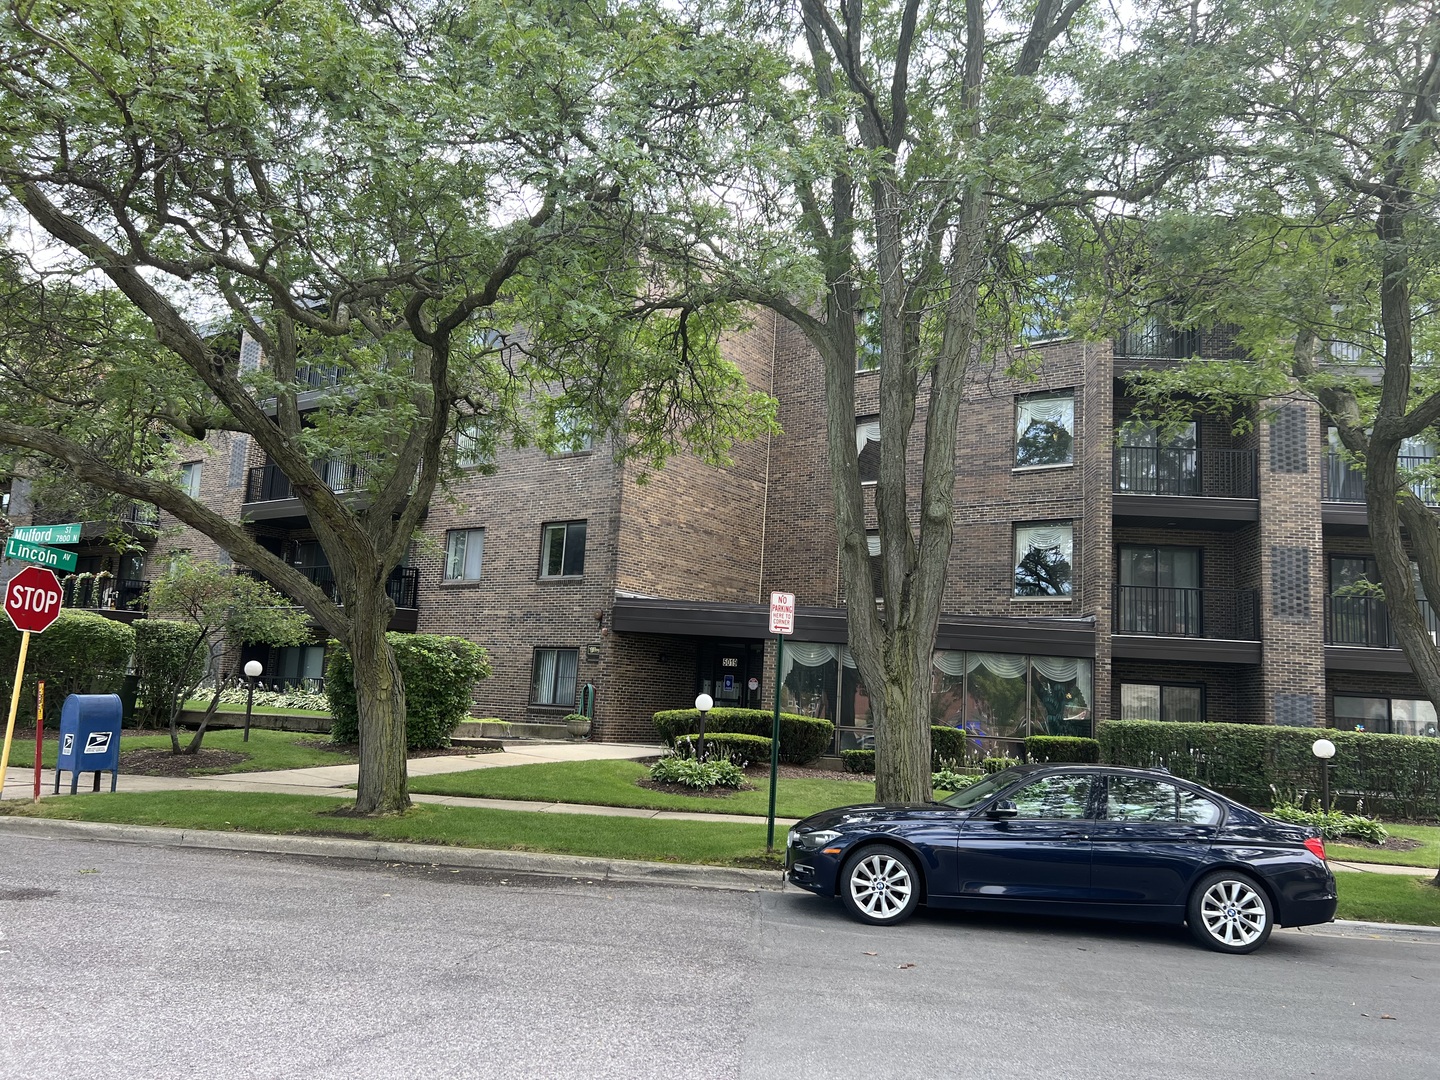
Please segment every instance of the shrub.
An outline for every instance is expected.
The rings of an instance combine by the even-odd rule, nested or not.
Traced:
[[[464,638],[391,632],[385,635],[395,654],[405,691],[406,713],[405,721],[407,750],[445,747],[456,727],[469,717],[475,682],[490,676],[491,668],[485,649]],[[347,651],[332,641],[325,686],[333,718],[331,738],[338,743],[358,742],[359,726],[353,663]]]
[[[852,749],[840,751],[842,766],[846,772],[857,774],[873,774],[875,770],[875,750]]]
[[[1138,721],[1103,721],[1098,729],[1102,761],[1111,764],[1166,768],[1179,777],[1195,780],[1257,805],[1298,800],[1302,793],[1315,791],[1320,785],[1319,766],[1310,749],[1316,738],[1324,736],[1338,747],[1331,769],[1331,788],[1343,798],[1396,817],[1433,820],[1440,816],[1440,740],[1423,737],[1264,725]]]
[[[938,790],[957,791],[964,789],[980,779],[979,774],[962,773],[949,769],[942,769],[932,773],[932,787]]]
[[[728,759],[742,769],[757,762],[770,763],[772,739],[753,735],[725,732],[713,734],[707,730],[705,740],[707,757],[720,756]],[[676,748],[686,756],[693,756],[699,734],[682,736],[676,740]]]
[[[932,768],[940,769],[942,763],[961,761],[965,759],[967,749],[966,742],[968,735],[963,729],[938,725],[931,728],[932,759]]]
[[[745,778],[739,766],[728,760],[716,759],[702,761],[680,755],[667,755],[654,763],[650,770],[651,779],[660,782],[678,784],[700,790],[709,790],[716,787],[740,788],[744,783]]]
[[[1374,844],[1383,844],[1388,835],[1387,830],[1377,820],[1361,815],[1352,815],[1333,809],[1327,813],[1323,810],[1307,811],[1293,804],[1280,802],[1271,810],[1270,815],[1278,820],[1290,823],[1305,825],[1318,829],[1326,841],[1338,841],[1344,837],[1355,837]]]
[[[1067,736],[1032,735],[1025,739],[1025,751],[1028,761],[1036,763],[1056,762],[1075,763],[1094,763],[1100,760],[1100,745],[1097,739]]]
[[[168,727],[178,696],[198,685],[208,669],[209,653],[202,641],[202,630],[196,626],[171,620],[145,618],[132,623],[135,635],[135,668],[138,679],[139,702],[135,713],[142,727]]]
[[[781,713],[779,758],[782,763],[801,765],[808,763],[828,751],[833,743],[834,725],[825,719]],[[730,708],[716,708],[707,713],[705,723],[707,741],[711,733],[735,733],[770,738],[773,731],[774,714],[765,710]],[[694,709],[664,711],[654,714],[654,723],[666,742],[672,747],[679,736],[698,732],[700,714]]]
[[[256,688],[253,703],[255,707],[299,709],[321,712],[329,712],[329,701],[323,692],[307,691],[299,689],[278,690]],[[227,704],[246,704],[249,692],[243,683],[221,690],[220,701]]]
[[[35,683],[40,679],[46,680],[47,716],[58,717],[65,696],[71,693],[118,693],[135,648],[135,632],[129,625],[92,612],[62,609],[54,623],[43,633],[31,637],[18,716],[23,720],[35,716]],[[10,701],[21,636],[4,616],[0,616],[0,690],[6,708]]]

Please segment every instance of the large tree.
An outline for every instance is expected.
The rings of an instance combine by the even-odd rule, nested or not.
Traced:
[[[715,349],[724,311],[688,307],[663,253],[685,250],[690,220],[716,197],[704,131],[727,127],[727,112],[760,61],[724,35],[705,35],[661,2],[574,5],[558,1],[172,0],[15,0],[0,15],[0,185],[17,229],[10,242],[0,441],[92,485],[161,506],[293,598],[355,658],[362,744],[357,809],[369,813],[406,807],[404,691],[384,630],[393,609],[385,588],[436,489],[453,470],[453,436],[462,422],[468,439],[532,438],[544,445],[578,418],[622,452],[656,463],[682,445],[718,458],[733,437],[764,429],[772,413]],[[289,480],[334,571],[335,599],[175,483],[174,463],[232,435],[251,439]],[[320,407],[302,414],[297,397],[328,372]],[[56,324],[57,299],[87,317]],[[263,349],[263,367],[241,352],[242,335]]]
[[[792,59],[792,71],[744,146],[754,169],[748,247],[796,259],[787,277],[809,288],[756,284],[720,249],[710,278],[722,292],[766,306],[796,325],[815,348],[824,372],[827,443],[851,651],[871,696],[879,798],[916,801],[930,795],[930,668],[952,552],[959,414],[975,367],[998,363],[1023,371],[1035,358],[1011,353],[1028,309],[1045,305],[1056,264],[1045,259],[1071,218],[1105,198],[1127,197],[1158,184],[1184,153],[1139,161],[1130,155],[1128,126],[1154,104],[1141,100],[1127,113],[1089,95],[1085,83],[1103,64],[1110,26],[1082,0],[937,3],[797,0],[797,4],[762,5],[755,34]],[[867,499],[857,466],[855,376],[862,358],[879,360],[879,460],[873,508],[880,539],[880,604],[876,603],[867,538]]]
[[[1154,59],[1184,51],[1197,56],[1205,90],[1205,125],[1217,135],[1210,167],[1196,182],[1177,186],[1114,234],[1123,240],[1124,257],[1112,262],[1137,301],[1165,302],[1181,319],[1237,326],[1246,357],[1240,363],[1191,366],[1145,379],[1139,387],[1156,411],[1172,410],[1178,394],[1218,409],[1251,408],[1287,394],[1302,393],[1317,402],[1345,454],[1364,474],[1370,537],[1391,625],[1424,694],[1440,707],[1440,656],[1418,602],[1412,559],[1427,597],[1440,599],[1440,519],[1422,497],[1433,488],[1436,468],[1405,452],[1421,442],[1440,446],[1440,133],[1440,4],[1355,0],[1302,9],[1286,3],[1234,3],[1223,0],[1192,9],[1185,20],[1154,21],[1137,51]]]

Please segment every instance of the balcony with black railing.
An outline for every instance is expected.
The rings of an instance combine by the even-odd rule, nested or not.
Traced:
[[[1332,450],[1327,453],[1326,467],[1322,476],[1322,499],[1329,502],[1364,503],[1366,499],[1365,471]],[[1420,475],[1410,482],[1407,487],[1428,506],[1440,506],[1440,479]],[[1423,469],[1434,464],[1437,458],[1430,455],[1400,455],[1396,461],[1403,476],[1406,472]]]
[[[1370,648],[1397,648],[1399,644],[1394,632],[1385,602],[1381,597],[1357,595],[1332,595],[1326,598],[1325,643],[1329,645]],[[1420,600],[1419,605],[1422,618],[1433,639],[1440,640],[1440,618],[1427,600]]]
[[[385,590],[397,609],[416,609],[418,605],[418,586],[419,572],[417,568],[407,567],[397,567],[387,578]],[[297,570],[320,589],[331,600],[339,602],[338,592],[333,570],[328,566],[299,566]]]
[[[1176,496],[1196,498],[1255,498],[1257,490],[1257,451],[1244,449],[1214,449],[1121,445],[1115,449],[1113,461],[1113,490],[1117,494]]]
[[[250,468],[247,473],[244,502],[248,503],[271,502],[296,498],[291,480],[274,463]],[[358,490],[367,484],[370,474],[366,465],[341,458],[335,458],[312,463],[321,480],[333,493],[340,494]]]
[[[1114,597],[1114,630],[1115,634],[1239,641],[1259,641],[1258,595],[1257,590],[1116,585]]]
[[[1200,336],[1198,330],[1176,328],[1159,319],[1147,319],[1127,327],[1118,334],[1114,341],[1114,356],[1119,359],[1185,359],[1198,355],[1200,347]]]
[[[88,575],[69,575],[62,580],[62,606],[82,610],[97,611],[127,622],[142,616],[144,609],[144,599],[149,588],[149,582],[138,579],[112,578]]]

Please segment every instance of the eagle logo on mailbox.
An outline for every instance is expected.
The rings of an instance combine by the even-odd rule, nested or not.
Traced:
[[[84,751],[85,755],[104,753],[108,748],[112,733],[108,731],[92,731],[88,735]]]

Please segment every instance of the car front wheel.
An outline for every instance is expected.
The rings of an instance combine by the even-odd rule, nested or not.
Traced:
[[[909,917],[918,905],[920,888],[918,872],[910,857],[897,849],[887,846],[865,848],[847,864],[843,875],[841,893],[844,904],[853,915],[864,922],[887,925],[898,923]]]
[[[1272,905],[1264,890],[1246,876],[1219,870],[1207,875],[1198,882],[1190,897],[1187,913],[1187,921],[1192,934],[1201,944],[1216,951],[1238,954],[1250,953],[1263,946],[1275,925]]]

